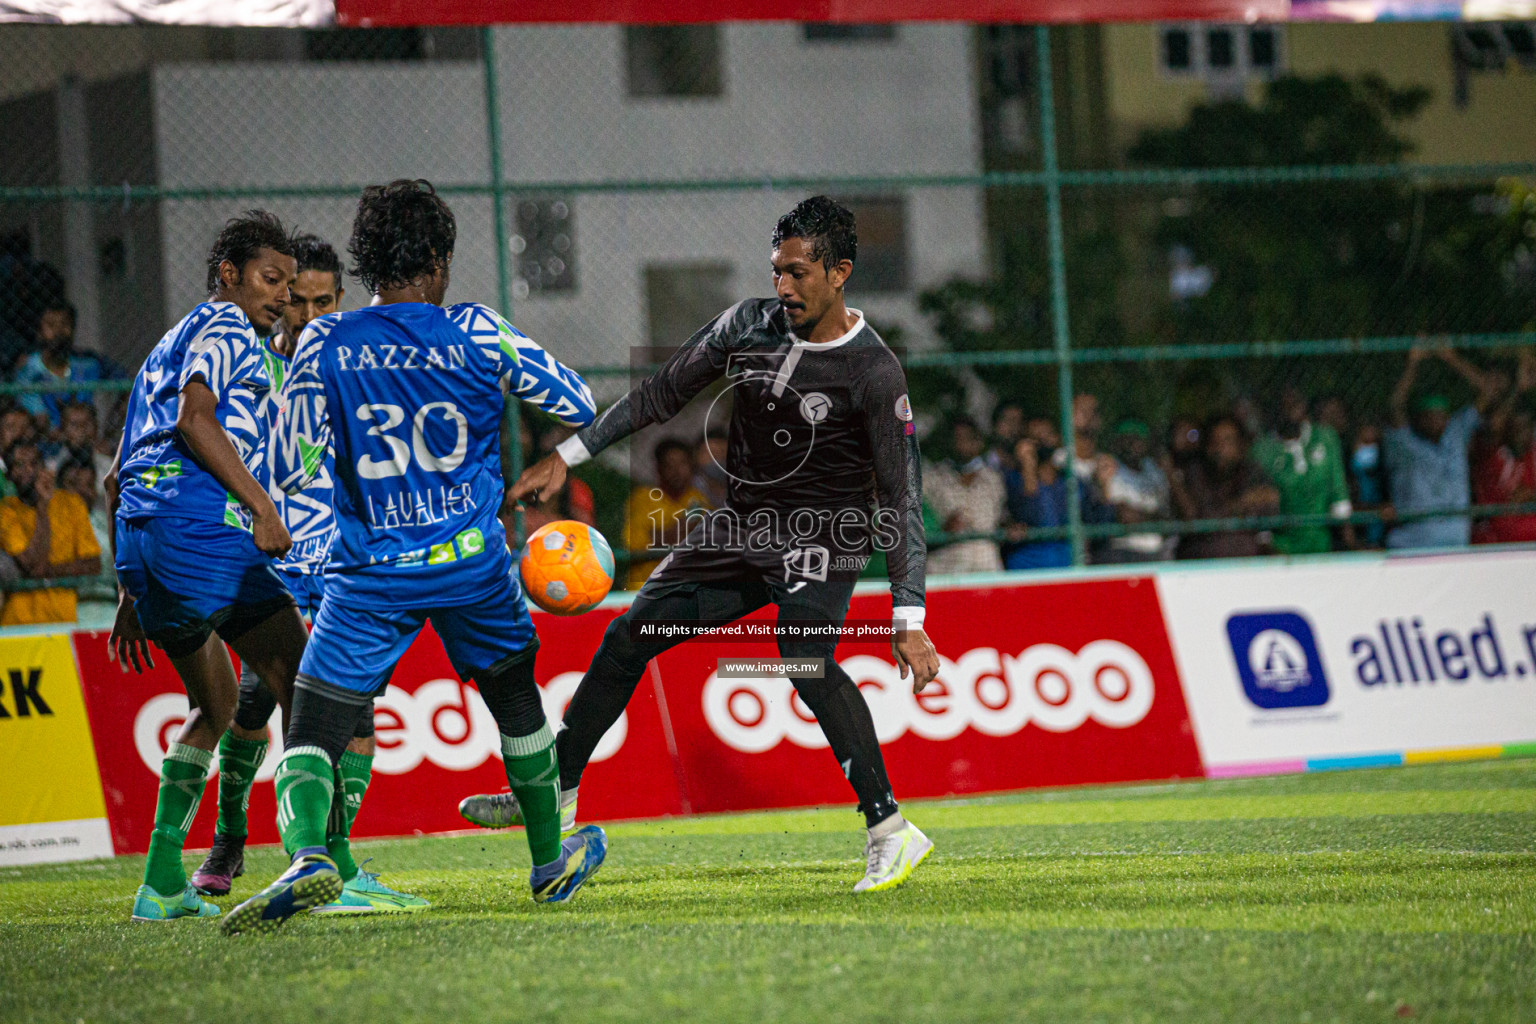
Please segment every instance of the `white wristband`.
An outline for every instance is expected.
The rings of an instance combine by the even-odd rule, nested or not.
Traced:
[[[923,628],[925,612],[925,608],[921,606],[898,606],[893,608],[892,618],[894,627],[900,630],[919,630]]]
[[[574,434],[556,446],[556,451],[568,467],[573,467],[591,459],[591,454],[579,437]]]

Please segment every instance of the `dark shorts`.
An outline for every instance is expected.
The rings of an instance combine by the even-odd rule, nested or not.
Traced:
[[[770,604],[778,606],[780,620],[841,626],[846,618],[858,574],[854,573],[819,572],[819,558],[814,556],[808,564],[795,555],[786,561],[782,551],[743,553],[697,548],[681,548],[670,553],[647,580],[623,617],[637,639],[640,624],[651,621],[696,619],[724,625]],[[834,639],[812,645],[830,650],[837,645]],[[679,641],[660,644],[662,650]]]
[[[733,531],[717,529],[704,522],[694,523],[684,542],[662,559],[645,584],[645,588],[666,587],[683,582],[710,584],[759,580],[772,594],[790,590],[797,584],[851,583],[857,580],[871,556],[867,537],[849,547],[828,534],[797,538],[782,534],[756,544],[748,517],[742,516],[739,521],[744,525]]]

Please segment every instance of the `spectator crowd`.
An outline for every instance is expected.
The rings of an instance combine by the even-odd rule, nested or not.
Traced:
[[[1073,445],[1069,459],[1057,421],[1009,400],[997,405],[988,430],[972,419],[956,418],[928,438],[924,448],[944,454],[924,466],[924,514],[931,574],[1071,566],[1071,506],[1090,531],[1089,562],[1112,564],[1370,549],[1452,548],[1474,543],[1536,542],[1536,514],[1519,510],[1474,520],[1464,511],[1472,504],[1517,505],[1536,501],[1536,427],[1526,398],[1536,387],[1536,355],[1524,350],[1510,375],[1482,368],[1446,346],[1411,349],[1384,423],[1356,415],[1339,396],[1307,396],[1292,386],[1280,391],[1269,409],[1245,400],[1201,423],[1177,417],[1163,431],[1132,417],[1108,421],[1095,394],[1077,394],[1072,403]],[[121,391],[69,390],[68,385],[125,379],[126,373],[107,358],[75,349],[75,312],[58,289],[18,319],[14,303],[0,302],[0,380],[48,389],[0,398],[0,625],[74,620],[78,591],[109,598],[115,589],[104,489],[125,402]],[[637,589],[658,563],[658,549],[680,542],[689,511],[720,507],[726,499],[726,432],[712,428],[696,445],[670,437],[654,446],[655,482],[634,486],[623,506],[621,545],[631,555],[623,583]],[[563,488],[524,510],[527,532],[561,518],[599,525],[593,487],[573,474]],[[1435,359],[1468,384],[1473,400],[1458,407],[1443,393],[1421,386],[1422,368]],[[534,430],[523,420],[522,451],[537,458],[569,436],[565,427]],[[1297,517],[1292,523],[1251,523],[1256,517]],[[878,552],[866,574],[884,571]]]
[[[0,397],[0,587],[3,591],[0,626],[75,620],[78,591],[98,598],[116,598],[104,485],[113,457],[126,402],[123,393],[70,389],[68,385],[126,379],[127,373],[109,359],[75,348],[76,311],[64,298],[63,282],[56,272],[7,239],[0,241],[0,382],[48,389]],[[71,586],[47,586],[48,581],[68,579]],[[83,577],[97,577],[83,588],[74,584]]]
[[[1311,401],[1295,386],[1282,389],[1270,410],[1245,400],[1201,423],[1175,418],[1159,446],[1148,423],[1121,418],[1108,431],[1097,396],[1078,393],[1072,404],[1074,443],[1070,460],[1055,423],[1007,400],[997,405],[988,436],[973,419],[957,418],[937,441],[949,455],[925,468],[924,497],[932,517],[951,538],[930,537],[929,570],[938,573],[1059,567],[1073,564],[1066,530],[1074,490],[1081,521],[1093,529],[1088,561],[1100,564],[1321,553],[1336,550],[1445,548],[1536,540],[1536,513],[1521,511],[1474,520],[1465,512],[1471,504],[1508,505],[1536,502],[1536,448],[1528,396],[1536,387],[1536,354],[1520,351],[1513,375],[1481,368],[1447,346],[1413,348],[1391,397],[1389,423],[1356,418],[1338,395]],[[1475,397],[1458,408],[1441,392],[1419,386],[1425,361],[1436,359],[1464,381]],[[1295,520],[1277,525],[1244,521],[1278,516]]]

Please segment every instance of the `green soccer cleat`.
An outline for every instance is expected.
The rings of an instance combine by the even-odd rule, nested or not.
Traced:
[[[361,914],[414,912],[427,909],[431,905],[425,899],[393,889],[380,883],[378,874],[359,869],[357,875],[345,882],[340,897],[336,900],[310,909],[311,914]]]
[[[297,858],[279,878],[255,895],[232,910],[220,925],[224,933],[231,936],[248,931],[264,934],[275,932],[288,917],[338,899],[344,886],[335,862],[327,855],[315,853]]]
[[[161,922],[190,917],[209,918],[218,916],[221,912],[220,908],[202,899],[197,889],[189,883],[178,895],[170,897],[161,896],[148,885],[142,885],[137,889],[131,920],[141,922]]]
[[[607,841],[605,832],[598,826],[588,825],[562,840],[562,861],[554,862],[558,867],[550,877],[539,879],[541,868],[534,868],[530,875],[534,901],[541,903],[555,903],[570,900],[586,881],[596,874],[606,857]]]
[[[879,839],[868,838],[866,849],[867,865],[865,877],[853,887],[855,892],[874,892],[895,888],[907,880],[918,865],[931,854],[935,845],[914,825],[908,821],[903,827]]]
[[[464,819],[481,828],[502,829],[525,824],[519,803],[512,792],[481,794],[464,798],[459,805],[459,813]],[[561,820],[561,831],[564,836],[575,831],[577,811],[577,789],[561,792],[560,800]]]

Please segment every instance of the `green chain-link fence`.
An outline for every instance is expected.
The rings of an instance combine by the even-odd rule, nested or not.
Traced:
[[[1382,447],[1396,419],[1391,396],[1414,346],[1452,346],[1505,389],[1489,408],[1516,454],[1527,441],[1518,350],[1536,342],[1536,163],[1440,167],[1411,162],[1401,128],[1419,115],[1425,97],[1364,80],[1279,78],[1251,103],[1203,103],[1181,121],[1114,144],[1077,103],[1079,79],[1052,43],[1067,31],[1005,26],[623,26],[331,32],[0,27],[0,113],[11,139],[0,155],[0,363],[32,350],[39,311],[63,293],[77,306],[79,343],[132,370],[164,330],[202,297],[204,252],[224,218],[259,205],[342,246],[360,186],[397,176],[428,177],[451,199],[460,225],[453,298],[489,301],[590,379],[604,402],[732,300],[767,291],[767,237],[775,219],[806,194],[826,190],[858,213],[862,250],[848,296],[904,355],[930,471],[930,542],[939,568],[1008,564],[1055,564],[1219,550],[1177,538],[1219,535],[1263,550],[1308,526],[1326,547],[1380,546],[1393,526],[1446,516],[1536,515],[1529,488],[1514,485],[1429,505],[1390,494]],[[1222,491],[1201,460],[1212,418],[1231,413],[1259,456],[1314,458],[1306,445],[1268,442],[1295,391],[1313,427],[1332,424],[1352,511],[1309,492],[1305,502],[1180,500],[1178,480],[1193,465],[1200,488]],[[698,416],[582,469],[600,528],[618,538],[630,487],[649,483],[651,443],[668,433],[704,436]],[[1409,400],[1442,393],[1453,410],[1478,398],[1476,383],[1451,360],[1425,361]],[[0,384],[0,402],[93,389],[107,437],[127,381],[54,385]],[[559,435],[532,414],[527,435],[509,447],[509,469]],[[979,421],[989,466],[967,473],[966,418]],[[1105,454],[1157,469],[1115,480]],[[1083,462],[1082,488],[1060,483]]]

